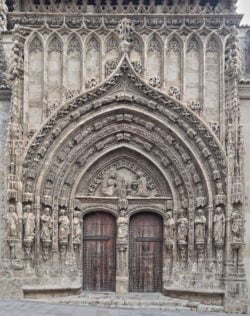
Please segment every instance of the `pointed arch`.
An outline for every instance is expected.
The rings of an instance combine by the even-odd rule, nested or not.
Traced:
[[[185,98],[190,105],[194,102],[197,104],[201,104],[202,100],[202,82],[203,62],[202,58],[203,54],[203,45],[199,35],[193,32],[187,39],[186,52],[186,62],[185,69],[188,80],[186,80],[186,88],[185,90],[186,94]]]
[[[78,34],[75,33],[70,36],[66,46],[67,54],[66,53],[67,59],[67,92],[66,96],[71,97],[80,93],[82,86],[82,64],[83,60],[82,51],[82,45],[81,40]]]
[[[220,143],[203,120],[180,102],[151,87],[136,74],[128,58],[124,56],[114,73],[102,83],[90,91],[87,91],[63,104],[46,120],[41,128],[34,136],[28,145],[23,157],[23,162],[17,176],[23,179],[24,196],[28,196],[31,204],[39,205],[38,212],[46,206],[50,206],[53,211],[54,226],[58,226],[58,215],[60,208],[73,209],[76,205],[75,198],[81,204],[81,193],[91,192],[82,198],[90,202],[93,187],[99,184],[103,177],[99,177],[99,171],[95,172],[92,178],[92,166],[105,171],[105,167],[111,163],[119,164],[124,167],[122,159],[124,153],[133,152],[134,161],[140,162],[139,167],[143,174],[139,173],[139,182],[150,184],[147,188],[162,188],[161,183],[167,183],[169,190],[156,189],[162,196],[150,195],[148,201],[151,206],[160,203],[160,209],[165,210],[168,192],[173,203],[169,209],[177,210],[184,208],[190,221],[193,226],[193,215],[196,208],[202,207],[206,216],[210,216],[214,205],[223,205],[226,200],[226,182],[225,153]],[[54,229],[52,249],[56,250],[58,246],[58,230]],[[85,192],[79,183],[86,183],[85,176],[92,181],[86,181],[91,190]],[[148,181],[146,175],[156,175],[156,181]],[[188,241],[190,248],[194,249],[194,240],[190,237]],[[104,199],[97,194],[98,201],[93,202],[99,205]],[[40,241],[39,236],[36,240],[36,248],[40,247]],[[128,90],[122,85],[123,81],[128,81]],[[212,221],[207,229],[212,229]],[[113,154],[116,150],[118,160]],[[133,163],[131,169],[135,170]]]
[[[183,89],[182,84],[182,80],[183,58],[183,42],[180,36],[176,33],[173,33],[169,38],[167,42],[166,61],[166,79],[168,90],[172,88],[177,88],[181,96],[181,92]]]
[[[105,77],[107,77],[114,71],[118,64],[120,56],[119,47],[119,39],[117,35],[113,32],[111,32],[107,37],[105,41],[104,48],[105,46],[105,56],[104,65]]]
[[[110,32],[106,38],[104,44],[105,49],[105,53],[106,53],[113,50],[118,51],[119,44],[119,40],[118,36],[114,32]]]
[[[144,57],[144,53],[145,49],[143,40],[142,39],[139,35],[140,34],[135,34],[132,48],[130,52],[130,58],[131,62],[134,67],[135,71],[140,75],[142,75],[145,67],[144,64],[145,62]]]
[[[160,37],[155,33],[149,37],[147,44],[147,50],[146,71],[147,71],[146,75],[148,82],[154,87],[158,87],[158,88],[162,85],[163,81],[163,73],[162,69],[163,59],[163,49],[164,45]]]
[[[204,101],[206,105],[204,109],[204,116],[209,124],[213,129],[216,135],[219,137],[220,113],[220,109],[221,89],[222,91],[221,82],[221,70],[222,62],[221,58],[222,44],[219,37],[215,34],[211,34],[208,38],[206,43],[205,56],[205,96]]]
[[[93,33],[91,33],[86,39],[85,43],[86,61],[85,65],[85,70],[86,78],[89,78],[89,80],[93,80],[97,83],[101,81],[101,68],[102,62],[101,58],[102,54],[102,44],[97,34]]]
[[[28,69],[29,76],[26,77],[27,81],[28,93],[28,102],[27,109],[28,121],[28,125],[29,129],[34,130],[38,129],[42,121],[43,110],[43,106],[42,102],[44,94],[44,45],[43,40],[39,33],[33,32],[27,43]]]
[[[47,87],[48,109],[49,110],[54,108],[56,104],[60,103],[62,99],[63,73],[63,42],[59,34],[53,32],[48,39],[47,44]]]

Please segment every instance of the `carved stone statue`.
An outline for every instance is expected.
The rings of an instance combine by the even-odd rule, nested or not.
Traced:
[[[33,213],[30,205],[27,205],[25,208],[23,216],[23,220],[24,236],[23,246],[24,246],[25,257],[26,259],[30,259],[31,257],[31,249],[34,241],[35,233],[35,228],[36,226],[35,221],[35,217]]]
[[[75,243],[79,243],[81,242],[82,230],[81,226],[83,221],[82,222],[81,213],[80,211],[76,211],[74,212],[73,227],[73,242]]]
[[[120,214],[121,215],[117,220],[118,231],[117,235],[118,239],[118,243],[127,243],[128,239],[128,218],[124,215],[126,215],[126,212],[122,210]]]
[[[62,242],[68,242],[68,240],[70,232],[70,221],[67,215],[65,215],[65,211],[63,208],[60,212],[60,215],[58,220],[59,226],[59,241]]]
[[[188,220],[184,215],[184,210],[181,210],[180,213],[180,215],[177,222],[177,235],[178,243],[185,243],[187,242],[188,232]]]
[[[215,211],[214,220],[213,218],[214,225],[213,234],[214,242],[217,244],[222,244],[224,243],[225,231],[225,216],[221,207],[217,207]]]
[[[53,225],[52,218],[50,215],[50,208],[46,207],[44,210],[44,214],[42,215],[40,221],[41,219],[41,226],[42,224],[41,231],[41,240],[44,241],[51,241],[52,237],[52,231]]]
[[[24,215],[23,215],[24,233],[24,239],[29,240],[27,239],[33,240],[35,235],[35,217],[33,213],[30,205],[27,205],[25,208]]]
[[[197,214],[194,221],[195,227],[195,241],[198,242],[203,242],[205,241],[206,233],[206,228],[207,220],[202,209],[198,209]]]
[[[115,168],[111,168],[108,174],[104,177],[102,185],[102,193],[106,196],[115,196],[117,193],[117,188],[118,184],[117,177],[117,172]]]
[[[17,238],[17,234],[18,220],[18,216],[15,209],[15,206],[11,205],[9,206],[9,210],[5,217],[6,223],[7,238],[8,238],[12,239]]]
[[[148,196],[147,181],[146,177],[145,176],[141,171],[137,171],[136,175],[137,179],[137,195],[141,197],[146,197]]]
[[[232,241],[236,243],[242,242],[243,226],[243,221],[242,217],[239,212],[237,210],[233,212],[231,216],[231,223],[232,237]]]
[[[47,261],[49,257],[49,249],[51,245],[52,241],[53,223],[51,215],[51,211],[49,207],[44,208],[44,212],[40,219],[41,223],[41,233],[40,237],[41,237],[42,246],[43,254],[42,252],[43,258],[46,262]]]
[[[166,243],[172,243],[174,240],[175,222],[172,211],[168,211],[166,215],[165,232],[165,237]]]

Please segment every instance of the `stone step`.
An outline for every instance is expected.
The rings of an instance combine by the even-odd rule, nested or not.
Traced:
[[[90,306],[98,306],[118,308],[150,309],[169,310],[185,310],[203,312],[223,312],[223,307],[221,306],[207,305],[201,304],[198,302],[187,300],[168,297],[161,294],[151,293],[140,294],[136,293],[130,293],[126,295],[116,295],[113,293],[83,293],[78,295],[63,297],[58,297],[44,300],[52,303],[67,304],[81,305]]]

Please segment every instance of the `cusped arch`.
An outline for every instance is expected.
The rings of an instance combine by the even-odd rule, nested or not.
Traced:
[[[158,33],[154,32],[151,34],[150,34],[146,42],[146,48],[148,52],[150,50],[150,46],[152,42],[152,41],[156,41],[158,44],[160,49],[159,52],[162,53],[164,49],[164,43],[162,39],[159,35]]]
[[[84,63],[85,67],[85,76],[88,80],[85,84],[86,88],[90,87],[94,84],[101,81],[102,77],[102,50],[103,52],[102,42],[99,37],[96,33],[92,32],[93,33],[90,33],[88,37],[87,36],[84,43],[85,49],[85,58],[86,62]]]
[[[26,48],[27,54],[30,53],[31,45],[34,43],[35,47],[38,46],[33,42],[38,41],[38,44],[39,42],[43,51],[44,51],[44,49],[45,45],[44,40],[40,33],[36,31],[33,31],[29,36],[25,44]],[[33,51],[33,48],[32,49]]]
[[[46,50],[48,54],[52,48],[52,44],[53,45],[53,49],[56,49],[58,51],[63,52],[64,44],[64,42],[61,36],[58,32],[54,31],[48,36],[46,43]]]
[[[74,33],[70,34],[65,43],[66,51],[67,51],[67,53],[70,48],[70,44],[75,40],[79,46],[80,51],[81,55],[83,51],[83,45],[81,37],[77,32],[72,32]]]
[[[214,49],[217,49],[219,53],[223,51],[223,45],[222,41],[220,37],[217,33],[214,32],[210,34],[206,39],[205,45],[206,49],[206,52],[209,48],[209,46],[214,46]],[[216,46],[215,47],[213,43],[215,43]]]
[[[186,40],[186,44],[187,52],[191,51],[192,50],[198,51],[202,52],[204,48],[203,42],[200,36],[200,35],[195,32],[194,32],[187,36]]]
[[[104,42],[104,48],[105,52],[107,52],[111,50],[112,49],[118,50],[119,42],[119,38],[115,32],[110,32],[107,36]]]
[[[92,40],[97,43],[98,46],[95,48],[97,48],[101,51],[103,50],[102,43],[102,42],[99,36],[95,32],[91,32],[88,36],[86,36],[84,43],[84,45],[86,52],[88,51],[90,43]]]
[[[177,32],[174,32],[167,38],[166,43],[167,51],[179,51],[182,55],[183,53],[184,44],[183,41],[181,37]],[[178,46],[174,43],[174,45],[172,45],[170,44],[174,42],[177,42]]]

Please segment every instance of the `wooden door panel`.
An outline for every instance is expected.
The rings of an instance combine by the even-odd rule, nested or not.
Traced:
[[[115,250],[116,227],[115,220],[113,216],[109,214],[100,212],[88,214],[84,219],[83,232],[83,286],[84,290],[93,291],[115,291],[116,260]]]
[[[160,217],[151,213],[141,213],[132,217],[130,224],[129,257],[129,290],[136,292],[159,292],[162,288],[162,221]]]

